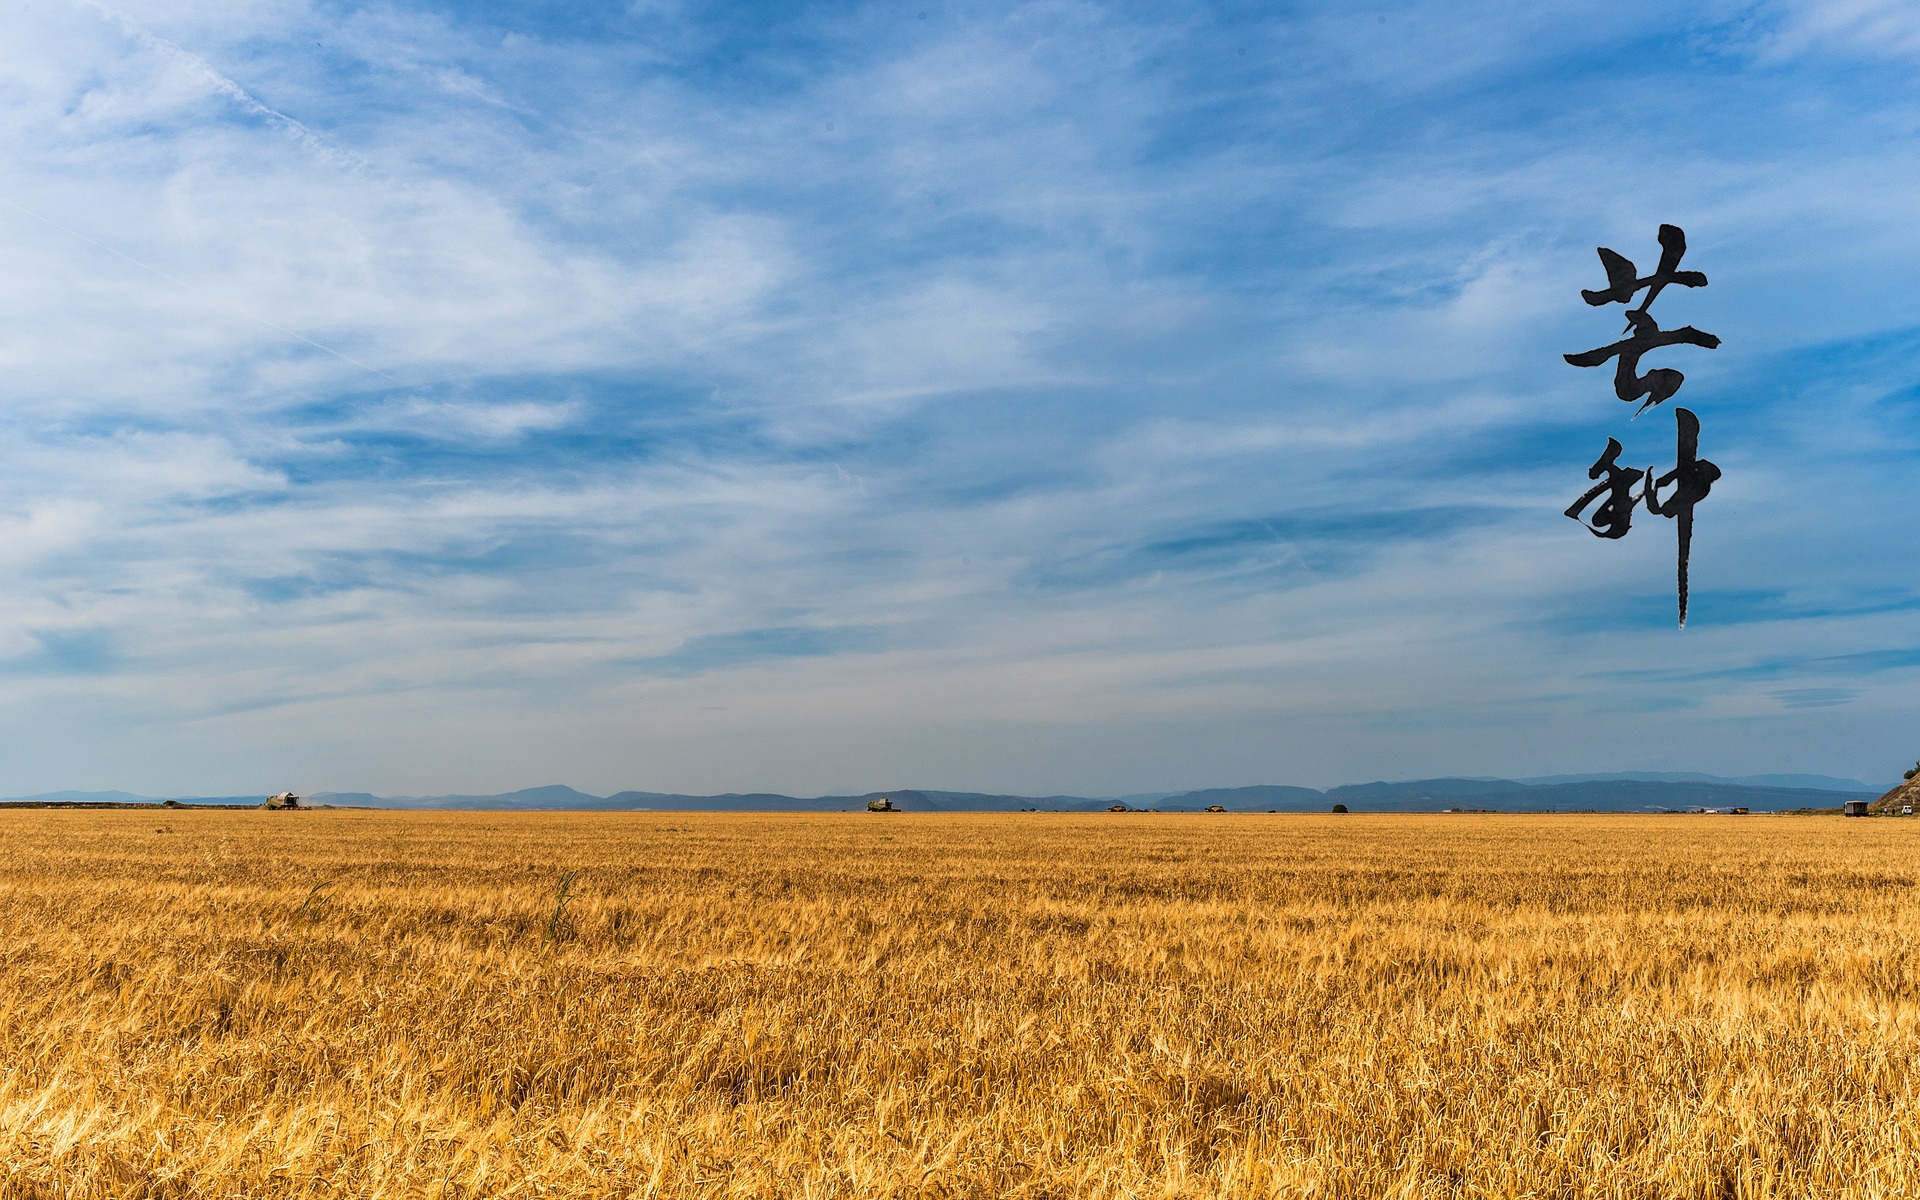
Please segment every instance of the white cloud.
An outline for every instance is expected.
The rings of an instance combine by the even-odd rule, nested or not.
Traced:
[[[1907,58],[1920,54],[1920,13],[1902,0],[1791,0],[1779,7],[1783,17],[1771,49],[1778,54],[1792,54],[1819,48],[1843,50],[1874,57]]]

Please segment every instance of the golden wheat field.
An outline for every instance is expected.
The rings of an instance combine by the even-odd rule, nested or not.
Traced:
[[[1920,1195],[1920,822],[1765,817],[558,814],[0,811],[0,1193],[7,1197],[954,1196],[1698,1197]]]

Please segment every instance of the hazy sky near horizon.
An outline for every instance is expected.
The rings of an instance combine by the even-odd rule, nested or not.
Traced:
[[[0,795],[73,787],[208,795],[279,790],[493,791],[561,781],[589,791],[926,788],[1081,794],[1278,783],[1645,769],[1814,772],[1890,781],[1920,754],[1920,8],[1890,0],[1700,4],[795,4],[327,3],[314,0],[16,0],[0,18],[0,423]],[[1699,510],[1690,627],[1674,629],[1673,525],[1642,515],[1626,540],[1599,542],[1562,515],[1610,435],[1637,466],[1673,461],[1672,404],[1630,422],[1605,370],[1574,370],[1559,357],[1615,339],[1620,311],[1587,308],[1603,243],[1651,267],[1660,222],[1682,224],[1711,287],[1663,294],[1655,315],[1720,335],[1722,349],[1663,351],[1725,477]]]

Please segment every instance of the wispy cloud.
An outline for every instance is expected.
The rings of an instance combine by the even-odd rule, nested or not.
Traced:
[[[786,659],[823,657],[877,648],[879,630],[861,627],[780,627],[704,635],[690,639],[669,653],[620,661],[614,665],[675,678],[691,677],[714,671],[757,665]]]

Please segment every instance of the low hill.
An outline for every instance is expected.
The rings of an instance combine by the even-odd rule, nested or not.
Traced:
[[[1858,793],[1880,791],[1880,786],[1855,779],[1809,774],[1770,774],[1736,777],[1729,777],[1689,772],[1628,772],[1528,777],[1517,781],[1527,784],[1639,781],[1666,782],[1698,782],[1719,784]]]
[[[485,795],[396,796],[384,797],[366,793],[315,793],[305,799],[312,804],[324,804],[419,809],[557,810],[607,807],[605,799],[562,785],[546,785],[508,793]]]
[[[161,803],[163,798],[141,795],[117,790],[95,791],[68,791],[43,792],[35,795],[6,798],[10,801],[23,804],[38,802],[71,802],[93,804],[124,804],[147,805]]]
[[[1869,807],[1869,812],[1879,815],[1897,815],[1903,806],[1913,806],[1920,810],[1920,775],[1915,778],[1898,785],[1873,802]]]
[[[1314,789],[1282,785],[1259,785],[1239,788],[1209,789],[1172,795],[1152,806],[1167,809],[1204,809],[1217,804],[1231,810],[1241,809],[1290,811],[1297,808],[1316,811],[1327,807],[1329,803],[1327,794]]]
[[[1845,800],[1871,798],[1872,792],[1845,792],[1822,788],[1786,788],[1696,781],[1614,780],[1529,785],[1509,780],[1438,779],[1397,783],[1376,783],[1335,788],[1326,793],[1327,799],[1341,801],[1356,811],[1427,811],[1456,808],[1522,812],[1581,811],[1646,811],[1744,807],[1758,812],[1837,806]]]

